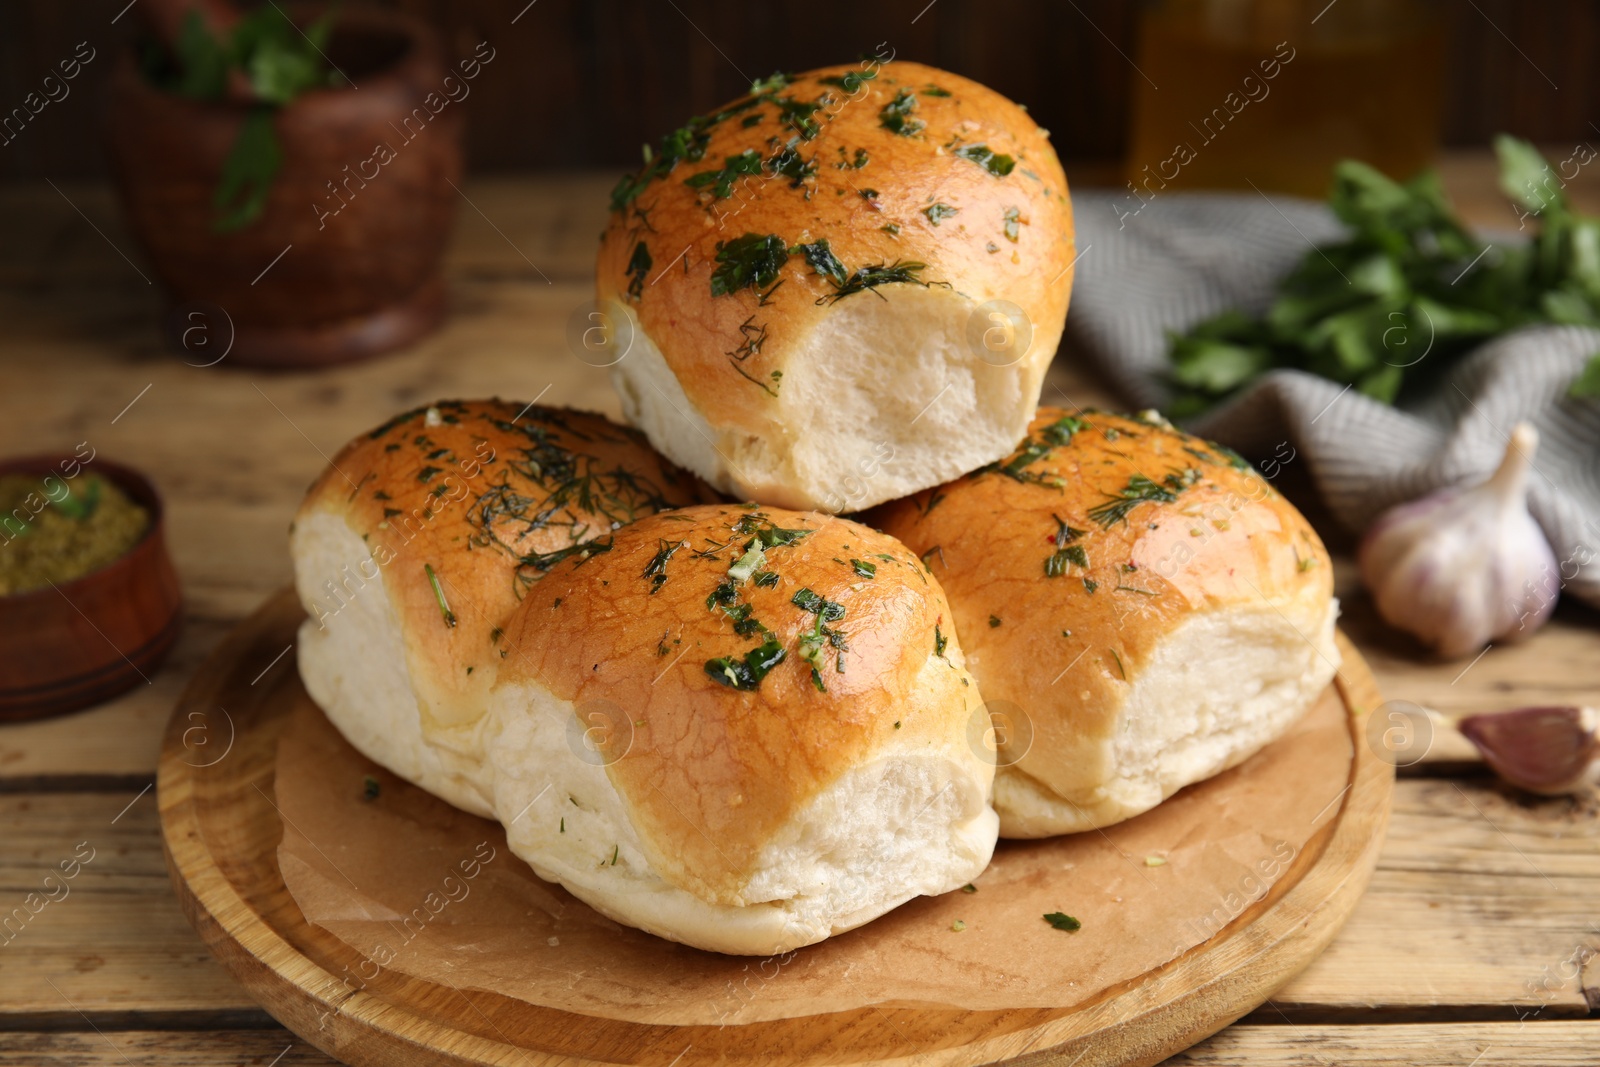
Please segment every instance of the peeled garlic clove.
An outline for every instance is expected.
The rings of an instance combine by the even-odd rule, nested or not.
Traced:
[[[1525,505],[1527,476],[1538,441],[1537,431],[1525,422],[1514,428],[1505,456],[1495,474],[1476,487],[1443,489],[1385,512],[1367,532],[1359,553],[1360,573],[1384,620],[1414,634],[1445,657],[1455,658],[1475,653],[1490,642],[1530,634],[1547,620],[1556,598],[1557,563],[1552,548]]]
[[[1469,716],[1458,723],[1456,728],[1478,748],[1487,763],[1502,779],[1531,792],[1552,795],[1587,791],[1591,765],[1600,748],[1595,735],[1600,718],[1592,707],[1531,707],[1504,712]]]

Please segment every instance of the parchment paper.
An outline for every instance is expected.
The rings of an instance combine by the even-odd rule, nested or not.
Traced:
[[[275,790],[286,827],[278,855],[287,887],[307,919],[351,946],[376,967],[582,1014],[647,1023],[700,1024],[743,1023],[887,1005],[984,1010],[1069,1007],[1158,967],[1215,934],[1264,895],[1284,892],[1301,866],[1315,858],[1348,780],[1352,755],[1346,709],[1331,688],[1290,734],[1239,767],[1182,792],[1148,814],[1108,829],[1038,842],[1002,842],[975,891],[915,900],[857,930],[778,957],[729,957],[688,948],[604,919],[558,886],[541,881],[508,850],[500,825],[464,813],[380,769],[349,746],[301,690],[280,742]],[[1059,910],[1082,921],[1078,932],[1057,931],[1041,917]],[[377,796],[367,799],[366,776],[378,782]]]

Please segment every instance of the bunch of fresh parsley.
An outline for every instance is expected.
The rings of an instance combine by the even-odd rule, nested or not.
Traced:
[[[1360,162],[1347,160],[1336,166],[1330,208],[1349,230],[1347,239],[1310,250],[1281,284],[1276,298],[1261,319],[1231,310],[1169,338],[1175,396],[1169,411],[1178,417],[1202,411],[1273,368],[1294,368],[1348,384],[1381,402],[1393,402],[1405,386],[1434,375],[1488,337],[1530,323],[1556,323],[1600,327],[1600,219],[1573,213],[1561,191],[1564,184],[1532,145],[1502,134],[1495,142],[1502,191],[1540,227],[1531,243],[1487,247],[1474,239],[1453,215],[1436,173],[1429,171],[1402,185]],[[1568,390],[1573,397],[1600,397],[1600,357],[1598,353]]]
[[[266,4],[241,19],[225,42],[212,35],[196,11],[188,13],[171,56],[154,49],[146,50],[145,70],[153,84],[186,97],[210,102],[224,99],[231,70],[243,71],[257,102],[251,109],[225,162],[213,203],[218,215],[212,226],[218,232],[233,232],[255,221],[261,215],[270,186],[282,166],[283,152],[274,127],[274,113],[306,90],[343,84],[342,76],[332,69],[323,54],[337,10],[331,9],[301,31],[276,4]]]

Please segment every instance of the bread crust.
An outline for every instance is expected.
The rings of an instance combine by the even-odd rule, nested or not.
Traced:
[[[599,305],[629,307],[681,386],[688,404],[714,431],[770,439],[778,449],[804,417],[784,408],[784,378],[796,359],[816,359],[805,342],[826,317],[863,300],[896,299],[911,287],[946,287],[976,307],[994,299],[1009,301],[1026,313],[1032,332],[1022,388],[1033,392],[1058,343],[1070,292],[1074,242],[1065,177],[1044,131],[1015,103],[968,79],[917,63],[867,63],[824,68],[788,78],[783,87],[739,98],[678,132],[695,154],[658,174],[649,168],[621,182],[596,263]],[[778,263],[762,281],[719,292],[733,281],[718,258],[742,240],[768,238]],[[765,492],[773,500],[802,498],[779,487],[745,485],[739,470],[699,472],[731,492]],[[863,267],[899,268],[911,279],[877,285],[848,284]],[[795,121],[783,119],[798,103],[817,110]],[[884,377],[897,374],[896,356],[882,357]],[[821,241],[837,268],[817,257]]]
[[[425,726],[454,726],[477,719],[505,647],[500,629],[529,586],[585,543],[610,536],[616,526],[666,508],[717,499],[706,485],[659,456],[637,432],[595,414],[495,400],[443,400],[404,413],[345,444],[308,492],[297,514],[297,523],[316,511],[339,515],[371,552],[371,568],[313,578],[309,585],[324,594],[306,606],[315,623],[323,623],[380,574],[404,635],[409,669]]]
[[[1264,610],[1286,619],[1310,642],[1319,640],[1332,602],[1332,570],[1327,551],[1307,521],[1266,480],[1230,451],[1151,419],[1046,407],[1040,409],[1027,438],[1006,460],[935,489],[879,507],[866,518],[926,558],[948,594],[969,663],[990,705],[1024,721],[1025,755],[1001,753],[1002,772],[1021,772],[1088,811],[1100,802],[1102,787],[1120,772],[1105,756],[1133,686],[1160,645],[1181,625],[1205,614]],[[1013,835],[1002,806],[1003,834]]]
[[[506,628],[512,653],[501,669],[502,687],[538,686],[578,708],[607,709],[606,769],[656,873],[704,900],[729,905],[749,904],[742,891],[762,851],[789,829],[798,811],[843,773],[892,754],[940,757],[978,783],[971,815],[985,809],[993,767],[968,745],[967,722],[982,702],[964,666],[943,592],[915,555],[889,537],[838,517],[749,506],[702,506],[645,518],[619,532],[611,550],[565,562],[540,584]],[[770,640],[783,656],[764,676],[742,689],[717,661],[737,663]],[[736,564],[765,539],[761,563],[740,581]]]

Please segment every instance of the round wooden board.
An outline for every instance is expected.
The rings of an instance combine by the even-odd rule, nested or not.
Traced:
[[[272,794],[279,736],[294,702],[305,699],[288,652],[304,614],[291,590],[272,598],[224,642],[199,671],[175,711],[163,743],[158,784],[165,850],[178,897],[194,926],[223,965],[283,1024],[329,1055],[355,1065],[625,1064],[643,1067],[691,1067],[695,1064],[1019,1064],[1087,1067],[1154,1064],[1204,1038],[1258,1006],[1321,953],[1350,914],[1371,876],[1387,822],[1394,771],[1363,737],[1366,715],[1381,700],[1360,654],[1340,635],[1343,662],[1335,688],[1349,714],[1353,758],[1340,806],[1269,893],[1212,937],[1169,963],[1073,1008],[970,1011],[867,1006],[858,1010],[730,1026],[641,1024],[560,1011],[481,991],[471,993],[386,971],[368,983],[350,982],[361,954],[305,918],[284,884],[276,853],[284,827]]]

